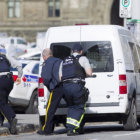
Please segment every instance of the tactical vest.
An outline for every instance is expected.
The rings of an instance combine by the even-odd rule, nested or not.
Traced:
[[[0,72],[10,72],[10,63],[6,57],[5,55],[0,55]]]
[[[80,55],[79,55],[75,57],[74,56],[70,56],[63,60],[62,71],[62,80],[70,79],[75,78],[85,79],[86,75],[84,68],[80,65],[79,60],[79,58],[82,56]]]

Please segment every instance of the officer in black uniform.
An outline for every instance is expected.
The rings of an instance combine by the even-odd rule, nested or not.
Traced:
[[[89,90],[84,87],[85,83],[85,81],[84,81],[86,76],[91,76],[92,74],[92,70],[88,60],[86,57],[81,55],[82,53],[82,48],[81,44],[77,43],[73,45],[72,51],[72,55],[66,58],[61,65],[60,70],[62,66],[62,71],[61,76],[62,74],[63,89],[64,95],[67,102],[68,103],[67,120],[66,124],[67,128],[67,135],[70,136],[76,135],[79,127],[84,116],[85,108],[85,102],[87,101],[89,92],[87,91]]]
[[[43,82],[44,84],[50,92],[50,95],[47,106],[45,119],[45,123],[41,131],[40,129],[37,133],[41,135],[49,135],[53,133],[54,126],[53,122],[53,118],[60,101],[63,95],[62,88],[61,83],[60,85],[59,71],[60,63],[63,61],[60,59],[56,58],[52,56],[52,51],[49,49],[47,48],[43,50],[42,54],[44,61],[42,69],[41,77],[43,78]]]
[[[0,122],[1,126],[3,125],[4,117],[7,119],[10,124],[10,129],[11,134],[15,134],[17,133],[16,129],[17,119],[14,117],[16,116],[14,111],[13,110],[8,104],[8,97],[10,93],[13,88],[14,81],[13,78],[12,72],[10,72],[10,66],[17,67],[18,71],[17,85],[20,84],[21,80],[20,78],[22,75],[22,69],[21,64],[17,61],[9,54],[7,56],[6,50],[4,45],[0,45]]]

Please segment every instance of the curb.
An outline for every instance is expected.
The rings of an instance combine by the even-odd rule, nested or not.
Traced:
[[[9,135],[10,133],[8,128],[6,127],[1,127],[0,130],[0,136],[5,135]]]
[[[39,125],[29,124],[21,124],[19,127],[17,124],[17,132],[20,133],[24,133],[31,132],[35,131],[39,129]]]
[[[17,124],[17,128],[16,126],[17,130],[17,132],[20,133],[25,133],[37,131],[39,129],[39,125],[31,124]],[[4,127],[0,127],[0,136],[3,135],[10,135],[9,129],[9,125],[4,125]]]

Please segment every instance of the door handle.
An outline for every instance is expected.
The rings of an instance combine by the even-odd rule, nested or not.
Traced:
[[[95,78],[98,76],[95,74],[93,74],[92,77]]]
[[[107,75],[107,77],[113,77],[113,75]]]

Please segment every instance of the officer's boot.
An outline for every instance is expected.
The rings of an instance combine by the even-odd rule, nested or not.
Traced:
[[[77,129],[75,130],[80,134],[84,134],[84,127],[85,123],[83,119],[81,123],[80,122],[80,127]]]
[[[4,126],[3,125],[4,120],[0,120],[0,127]]]
[[[67,136],[73,136],[78,135],[78,132],[74,130],[70,129],[68,129],[67,134]]]
[[[17,124],[17,120],[18,119],[14,118],[9,122],[10,124],[10,129],[9,129],[11,134],[15,135],[16,134],[17,134],[16,126]]]
[[[0,127],[2,127],[3,126],[4,118],[0,118]]]
[[[3,126],[4,118],[2,114],[0,112],[0,127]]]
[[[76,133],[77,132],[80,134],[84,134],[84,127],[78,127],[80,128],[76,129]]]

